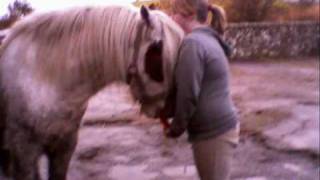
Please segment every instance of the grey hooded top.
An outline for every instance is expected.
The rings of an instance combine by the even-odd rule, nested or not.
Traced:
[[[237,123],[237,118],[234,106],[230,96],[229,87],[229,67],[227,57],[230,53],[230,49],[213,29],[209,27],[195,28],[191,33],[187,35],[183,41],[179,51],[178,61],[175,78],[177,91],[176,108],[174,119],[172,123],[171,130],[176,134],[182,134],[187,128],[190,142],[218,136],[235,127]]]

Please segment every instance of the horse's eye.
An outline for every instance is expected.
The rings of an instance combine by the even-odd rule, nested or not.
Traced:
[[[155,42],[150,45],[147,51],[145,58],[145,70],[146,72],[152,80],[159,82],[163,82],[164,78],[163,71],[162,56],[163,46],[163,42],[161,41],[157,42]]]

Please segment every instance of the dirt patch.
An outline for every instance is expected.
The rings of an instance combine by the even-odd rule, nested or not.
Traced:
[[[274,126],[284,120],[286,120],[292,116],[292,108],[300,104],[311,104],[315,106],[319,106],[319,60],[315,59],[309,59],[305,60],[297,60],[291,61],[287,60],[276,62],[274,61],[248,62],[249,61],[232,63],[231,67],[232,75],[232,93],[236,104],[239,109],[243,130],[244,131],[250,131],[260,129],[270,125]]]
[[[305,150],[297,151],[292,151],[290,146],[276,148],[278,140],[290,143],[294,140],[295,145],[301,146],[302,142],[312,141],[316,146],[320,138],[315,134],[309,132],[319,132],[319,122],[316,118],[319,111],[319,59],[302,59],[293,61],[284,60],[274,61],[237,61],[231,63],[232,83],[232,95],[239,113],[242,126],[241,141],[235,152],[232,177],[233,180],[285,180],[292,179],[315,180],[319,179],[320,164],[318,156],[310,156]],[[186,135],[176,140],[165,139],[158,119],[149,119],[139,114],[138,106],[127,93],[128,88],[122,85],[110,87],[93,98],[86,113],[80,133],[78,145],[70,166],[68,174],[68,180],[124,180],[128,179],[135,180],[194,180],[198,179],[192,156],[190,145],[187,141]],[[41,163],[41,173],[46,175],[46,160]],[[307,128],[312,130],[300,131]],[[291,133],[294,136],[286,136]],[[271,138],[268,134],[274,135]]]

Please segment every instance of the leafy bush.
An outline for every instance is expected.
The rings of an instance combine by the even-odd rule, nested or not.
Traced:
[[[293,3],[287,3],[282,0],[209,0],[210,4],[211,3],[217,4],[223,7],[226,11],[228,18],[229,22],[250,22],[273,21],[283,21],[306,20],[315,20],[319,21],[319,4],[315,4],[313,0],[300,0],[299,3],[291,4]],[[170,0],[159,0],[160,6],[161,9],[166,11],[166,12],[170,13],[170,6],[171,8]]]
[[[214,2],[218,4],[223,6],[226,10],[226,12],[228,16],[229,21],[234,22],[251,22],[264,21],[267,17],[273,7],[273,6],[276,1],[277,0],[235,0],[217,1],[213,0],[210,2]]]

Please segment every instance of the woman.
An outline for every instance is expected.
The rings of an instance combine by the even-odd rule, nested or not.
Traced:
[[[208,5],[207,0],[175,0],[173,3],[173,19],[184,29],[187,34],[180,48],[176,73],[176,86],[177,90],[175,112],[174,118],[169,129],[165,132],[168,137],[175,138],[180,136],[187,129],[192,148],[196,166],[201,180],[226,180],[230,178],[231,162],[234,148],[238,141],[239,124],[233,103],[230,96],[229,89],[229,70],[227,56],[230,56],[230,48],[222,39],[226,25],[226,17],[223,9],[217,6]],[[207,17],[210,12],[212,16],[211,26],[206,25]]]

